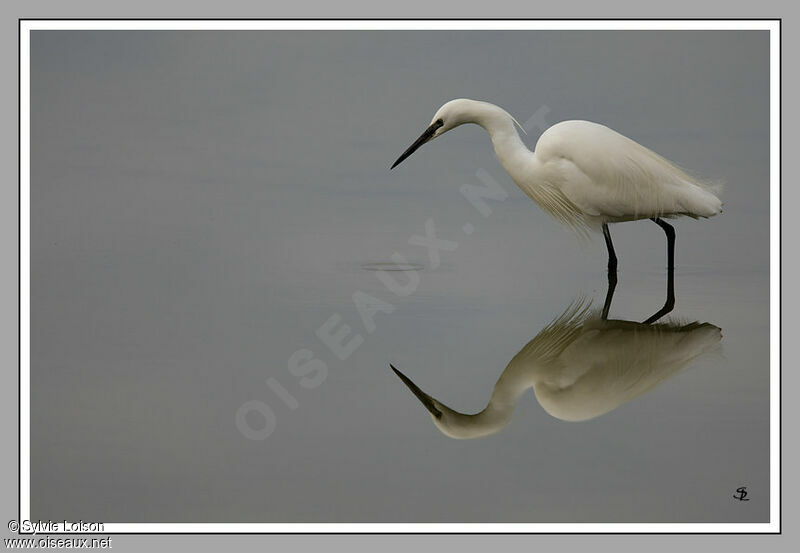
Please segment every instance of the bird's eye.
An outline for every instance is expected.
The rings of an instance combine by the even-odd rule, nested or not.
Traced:
[[[442,120],[441,118],[436,121],[437,126],[443,126],[443,118]]]

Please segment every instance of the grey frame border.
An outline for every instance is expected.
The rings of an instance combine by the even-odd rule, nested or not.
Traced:
[[[17,330],[21,328],[21,173],[22,168],[21,139],[21,63],[22,21],[122,21],[127,20],[150,21],[508,21],[740,21],[768,21],[777,22],[781,40],[778,52],[778,108],[781,116],[778,121],[778,135],[780,139],[778,150],[779,175],[778,210],[782,208],[783,158],[782,154],[783,136],[783,66],[783,18],[749,17],[715,18],[708,17],[622,18],[618,17],[598,18],[564,18],[560,17],[522,18],[507,17],[499,18],[474,17],[470,18],[243,18],[179,18],[173,17],[155,18],[151,17],[107,18],[65,17],[29,18],[17,18],[17,82],[17,145],[18,149],[17,178]],[[339,535],[463,535],[467,536],[504,535],[632,535],[636,536],[659,535],[669,536],[689,535],[739,536],[762,535],[783,535],[783,449],[782,421],[783,417],[783,400],[778,418],[778,462],[781,487],[779,506],[778,531],[748,532],[531,532],[527,531],[511,532],[327,532],[102,532],[107,536],[185,535],[194,536],[221,536],[254,535],[273,536],[290,535],[294,536]],[[17,462],[17,517],[21,519],[21,336],[18,331],[17,342]],[[778,297],[779,310],[778,347],[779,351],[778,370],[780,395],[783,399],[783,371],[782,314],[783,282],[782,278],[783,264],[782,240],[783,230],[781,226],[778,237],[778,280],[779,284]],[[39,532],[39,535],[47,536],[60,533]],[[73,534],[77,536],[94,535],[87,534]]]

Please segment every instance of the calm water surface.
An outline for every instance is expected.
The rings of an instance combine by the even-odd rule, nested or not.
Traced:
[[[32,253],[31,480],[33,518],[144,522],[711,522],[768,521],[769,501],[768,37],[758,32],[496,33],[73,33],[35,32],[32,41]],[[387,167],[424,128],[440,104],[458,96],[498,102],[523,122],[536,113],[548,123],[583,118],[609,125],[702,176],[726,181],[724,214],[710,221],[677,220],[676,306],[669,319],[673,329],[697,322],[722,330],[683,341],[669,334],[622,334],[596,328],[565,364],[545,368],[550,382],[572,383],[582,371],[594,376],[566,401],[527,389],[510,418],[488,436],[458,441],[446,436],[388,365],[392,363],[435,399],[464,414],[483,410],[509,361],[573,304],[601,308],[607,290],[603,239],[582,244],[536,207],[503,173],[481,128],[463,127],[424,148],[391,173]],[[665,297],[665,239],[657,225],[644,221],[611,226],[621,269],[610,319],[642,321],[661,307]],[[463,184],[479,185],[482,168],[509,193],[485,217],[458,192]],[[419,242],[429,224],[449,244],[432,258]],[[341,333],[341,348],[330,348],[319,335]],[[750,502],[732,499],[746,485]],[[527,142],[536,144],[536,119]]]

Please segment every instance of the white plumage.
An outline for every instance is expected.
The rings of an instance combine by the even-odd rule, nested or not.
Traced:
[[[392,169],[424,144],[462,124],[475,123],[488,131],[497,157],[515,183],[544,210],[582,236],[589,230],[602,230],[608,250],[609,288],[601,315],[597,316],[578,304],[544,329],[514,357],[499,379],[487,407],[474,415],[461,414],[425,393],[397,369],[391,367],[429,411],[438,429],[453,438],[472,438],[495,433],[507,424],[522,393],[532,387],[541,405],[554,417],[571,421],[585,420],[601,415],[653,388],[720,341],[720,329],[710,324],[650,324],[672,310],[674,303],[674,229],[664,218],[688,217],[711,217],[721,212],[721,203],[713,186],[698,180],[654,152],[607,127],[586,121],[566,121],[552,126],[541,135],[532,153],[525,145],[517,132],[515,120],[504,110],[487,102],[461,99],[448,102],[439,109],[424,133],[392,164]],[[650,218],[666,233],[668,268],[666,305],[644,323],[606,320],[616,282],[617,261],[607,224]]]
[[[457,99],[444,104],[437,112],[428,128],[394,164],[392,169],[425,143],[462,124],[473,123],[481,126],[489,133],[498,159],[516,184],[544,210],[580,234],[585,234],[587,229],[598,230],[606,224],[647,218],[654,219],[666,230],[669,225],[659,219],[686,216],[695,218],[712,216],[720,213],[722,204],[711,185],[692,177],[669,161],[634,141],[602,125],[586,121],[566,121],[552,126],[541,135],[533,153],[526,147],[515,128],[516,121],[503,109],[490,103],[465,99]],[[614,252],[605,229],[611,262]]]
[[[552,416],[565,421],[585,421],[602,415],[647,392],[675,374],[701,355],[715,349],[721,340],[721,329],[709,323],[677,323],[648,324],[616,320],[604,320],[582,301],[572,305],[559,317],[541,331],[515,355],[497,381],[487,406],[477,414],[465,414],[458,412],[425,393],[397,369],[393,369],[429,411],[437,428],[447,436],[459,439],[475,438],[497,433],[508,424],[518,402],[527,390],[532,388],[540,405]]]
[[[721,202],[707,185],[693,178],[667,160],[636,142],[602,125],[586,121],[567,121],[552,126],[538,140],[531,165],[534,169],[528,178],[520,178],[518,185],[524,190],[550,185],[560,190],[570,202],[574,204],[583,215],[594,222],[619,222],[655,217],[672,217],[684,215],[695,217],[710,217],[721,212]]]

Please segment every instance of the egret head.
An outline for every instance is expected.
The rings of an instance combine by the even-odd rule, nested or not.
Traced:
[[[468,439],[481,437],[495,433],[501,429],[507,424],[510,414],[490,413],[486,410],[474,415],[460,413],[448,407],[424,392],[412,381],[395,367],[390,365],[395,374],[401,379],[429,412],[436,427],[446,436],[456,439]]]
[[[456,99],[448,102],[441,106],[434,116],[429,126],[420,136],[394,163],[391,167],[391,170],[398,165],[424,144],[452,129],[465,123],[474,122],[475,110],[476,105],[485,103],[466,99]]]

